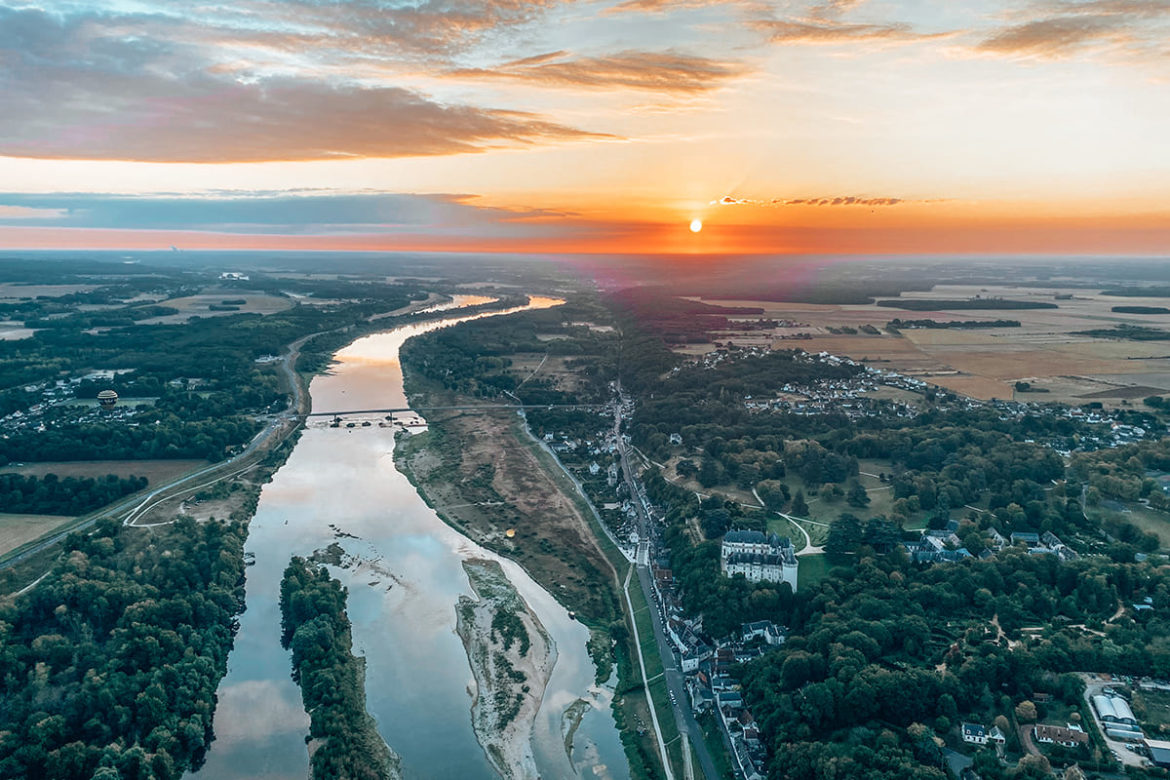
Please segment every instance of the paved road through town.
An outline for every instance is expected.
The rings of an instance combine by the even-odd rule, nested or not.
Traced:
[[[651,605],[650,615],[656,640],[664,669],[664,678],[673,700],[672,706],[679,732],[687,734],[697,756],[704,776],[709,780],[716,780],[720,777],[704,738],[703,731],[695,719],[690,707],[683,675],[679,667],[677,658],[667,638],[654,594],[649,561],[653,559],[653,550],[646,556],[638,555],[636,560],[638,579],[643,591],[647,604]],[[646,507],[645,500],[634,474],[621,433],[621,410],[625,401],[618,383],[618,403],[615,409],[615,433],[624,477],[637,513],[640,537],[652,546],[654,535],[653,530],[654,526]]]

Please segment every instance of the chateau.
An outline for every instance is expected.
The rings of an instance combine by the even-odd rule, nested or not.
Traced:
[[[793,545],[789,539],[772,534],[768,535],[758,531],[731,530],[723,537],[721,549],[721,567],[724,575],[729,577],[742,573],[750,582],[787,582],[795,593],[797,589],[797,576],[798,566]]]

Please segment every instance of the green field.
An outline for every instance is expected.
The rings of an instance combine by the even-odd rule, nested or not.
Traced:
[[[1159,539],[1163,549],[1170,549],[1170,514],[1157,511],[1136,503],[1125,504],[1125,511],[1115,511],[1102,507],[1088,508],[1087,512],[1090,518],[1097,520],[1104,520],[1108,519],[1128,523],[1143,531],[1155,534]]]
[[[852,556],[809,555],[799,558],[798,587],[802,589],[814,587],[827,577],[830,570],[835,566],[847,567],[852,564]]]

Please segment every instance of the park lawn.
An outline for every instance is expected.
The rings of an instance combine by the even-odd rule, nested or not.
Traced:
[[[827,577],[831,569],[835,567],[852,567],[852,556],[848,556],[821,554],[798,557],[798,589],[814,588]]]
[[[652,679],[663,672],[663,666],[653,628],[651,611],[652,607],[648,606],[637,580],[632,578],[629,589],[630,601],[634,610],[634,619],[636,623],[638,635],[645,665],[647,678]],[[633,659],[637,671],[637,658]]]
[[[73,520],[72,516],[23,514],[0,514],[0,555],[5,554]]]
[[[674,711],[669,699],[669,693],[665,678],[660,677],[649,684],[649,690],[654,704],[659,725],[661,729],[663,741],[666,745],[668,757],[677,776],[681,777],[683,773],[683,764],[682,743],[675,718]]]
[[[1170,514],[1157,511],[1137,503],[1123,503],[1124,510],[1120,511],[1108,509],[1104,507],[1088,508],[1087,513],[1094,520],[1111,519],[1132,524],[1142,531],[1155,534],[1158,538],[1163,549],[1170,549]]]

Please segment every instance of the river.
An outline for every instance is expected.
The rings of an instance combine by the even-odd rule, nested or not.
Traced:
[[[402,758],[403,774],[409,778],[491,778],[495,775],[472,731],[470,708],[474,680],[462,642],[455,632],[455,605],[461,595],[474,596],[461,563],[469,557],[499,560],[509,578],[556,643],[557,659],[533,733],[533,746],[542,777],[628,778],[628,768],[610,707],[612,689],[594,685],[595,669],[586,650],[589,632],[516,564],[487,551],[443,523],[393,464],[394,428],[371,426],[339,429],[315,423],[303,433],[286,463],[263,488],[245,547],[256,561],[247,571],[247,606],[219,689],[212,744],[205,765],[190,777],[204,780],[303,780],[308,774],[307,721],[298,687],[292,682],[290,655],[280,645],[279,582],[292,555],[306,556],[335,542],[344,549],[349,566],[329,568],[349,589],[348,612],[353,625],[354,652],[366,658],[367,707],[384,739]],[[314,409],[330,410],[406,407],[398,350],[407,338],[486,314],[427,321],[364,337],[338,352],[330,372],[313,378],[310,388]],[[580,698],[591,705],[572,739],[572,759],[565,752],[566,709]],[[460,296],[437,309],[453,309],[487,301],[478,296]],[[533,297],[524,309],[559,305],[555,299]]]

